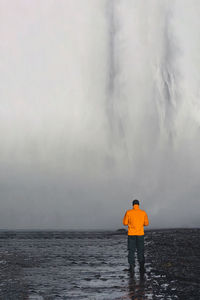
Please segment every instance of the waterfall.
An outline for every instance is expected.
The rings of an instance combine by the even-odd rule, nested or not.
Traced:
[[[26,0],[21,0],[16,4],[2,2],[1,35],[2,46],[0,51],[2,62],[0,126],[1,144],[0,155],[2,194],[1,215],[1,225],[8,224],[8,219],[13,219],[13,226],[31,226],[35,224],[45,225],[99,227],[119,226],[122,211],[134,197],[140,198],[149,215],[153,225],[158,227],[177,226],[199,226],[198,210],[200,167],[199,153],[200,149],[200,74],[199,70],[200,54],[199,18],[200,4],[198,0],[126,0],[45,1],[26,4]],[[19,218],[27,213],[28,218]]]

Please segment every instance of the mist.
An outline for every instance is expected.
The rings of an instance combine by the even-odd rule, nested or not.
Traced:
[[[122,221],[125,211],[131,208],[131,201],[136,198],[140,200],[141,206],[148,214],[151,228],[184,227],[199,227],[200,165],[199,155],[200,151],[200,74],[199,70],[200,60],[200,4],[198,0],[171,0],[166,1],[154,0],[83,0],[6,1],[0,0],[0,35],[1,39],[0,54],[0,135],[1,139],[0,156],[0,229],[116,229],[122,227]]]

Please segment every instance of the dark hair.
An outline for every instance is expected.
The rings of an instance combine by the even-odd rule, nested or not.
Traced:
[[[133,199],[132,205],[138,204],[139,206],[139,200],[135,199],[134,201]]]

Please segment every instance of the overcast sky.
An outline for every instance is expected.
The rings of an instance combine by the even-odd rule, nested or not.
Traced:
[[[0,182],[0,229],[58,228],[67,229],[117,229],[123,227],[122,219],[126,210],[131,208],[131,201],[136,198],[141,201],[141,208],[147,211],[152,228],[199,226],[200,196],[200,100],[200,0],[148,0],[30,0],[0,0]]]

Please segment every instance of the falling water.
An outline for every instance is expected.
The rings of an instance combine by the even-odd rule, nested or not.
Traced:
[[[198,210],[200,166],[199,154],[200,150],[200,105],[199,98],[200,74],[199,70],[200,56],[199,16],[200,4],[198,0],[176,0],[126,1],[122,0],[50,1],[27,3],[22,0],[15,5],[8,3],[1,3],[2,45],[0,53],[2,58],[1,97],[1,154],[0,158],[1,172],[1,227],[25,227],[114,228],[121,225],[122,216],[133,197],[138,197],[150,216],[152,226],[157,227],[186,226],[199,226]]]

